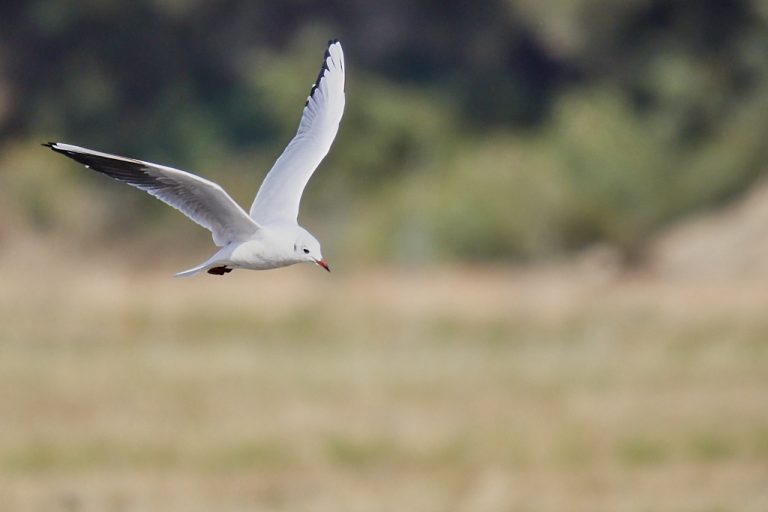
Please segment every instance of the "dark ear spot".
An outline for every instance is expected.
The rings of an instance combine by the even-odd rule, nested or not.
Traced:
[[[297,245],[295,243],[293,246],[294,251],[298,250],[297,249]]]

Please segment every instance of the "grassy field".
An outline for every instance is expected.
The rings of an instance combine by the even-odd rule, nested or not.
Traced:
[[[147,272],[117,266],[48,260],[47,266],[6,253],[0,277],[0,511],[425,511],[671,511],[768,511],[768,282],[665,280],[648,276],[607,276],[580,268],[493,270],[462,268],[421,271],[335,271],[331,276],[310,267],[182,280],[169,278],[178,265]]]

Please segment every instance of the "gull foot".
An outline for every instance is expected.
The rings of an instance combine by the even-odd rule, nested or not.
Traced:
[[[232,269],[225,266],[217,266],[219,267],[214,267],[208,270],[207,273],[215,275],[223,275],[232,271]]]

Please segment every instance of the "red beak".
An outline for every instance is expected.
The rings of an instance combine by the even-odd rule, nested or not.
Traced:
[[[319,266],[323,268],[328,272],[330,272],[330,268],[328,264],[327,264],[325,260],[321,259],[322,260],[315,260],[315,261]]]

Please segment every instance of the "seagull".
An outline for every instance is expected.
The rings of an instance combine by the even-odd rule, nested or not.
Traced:
[[[174,275],[180,277],[191,276],[203,271],[215,275],[223,275],[235,269],[265,270],[300,263],[315,263],[330,273],[330,268],[322,255],[319,241],[297,222],[301,196],[310,177],[328,152],[337,133],[345,104],[345,65],[341,44],[335,39],[328,42],[320,72],[307,98],[297,132],[266,176],[247,214],[220,185],[189,172],[140,160],[118,156],[59,142],[42,144],[82,164],[86,167],[144,191],[180,211],[196,223],[211,231],[213,241],[220,249],[204,263]]]

